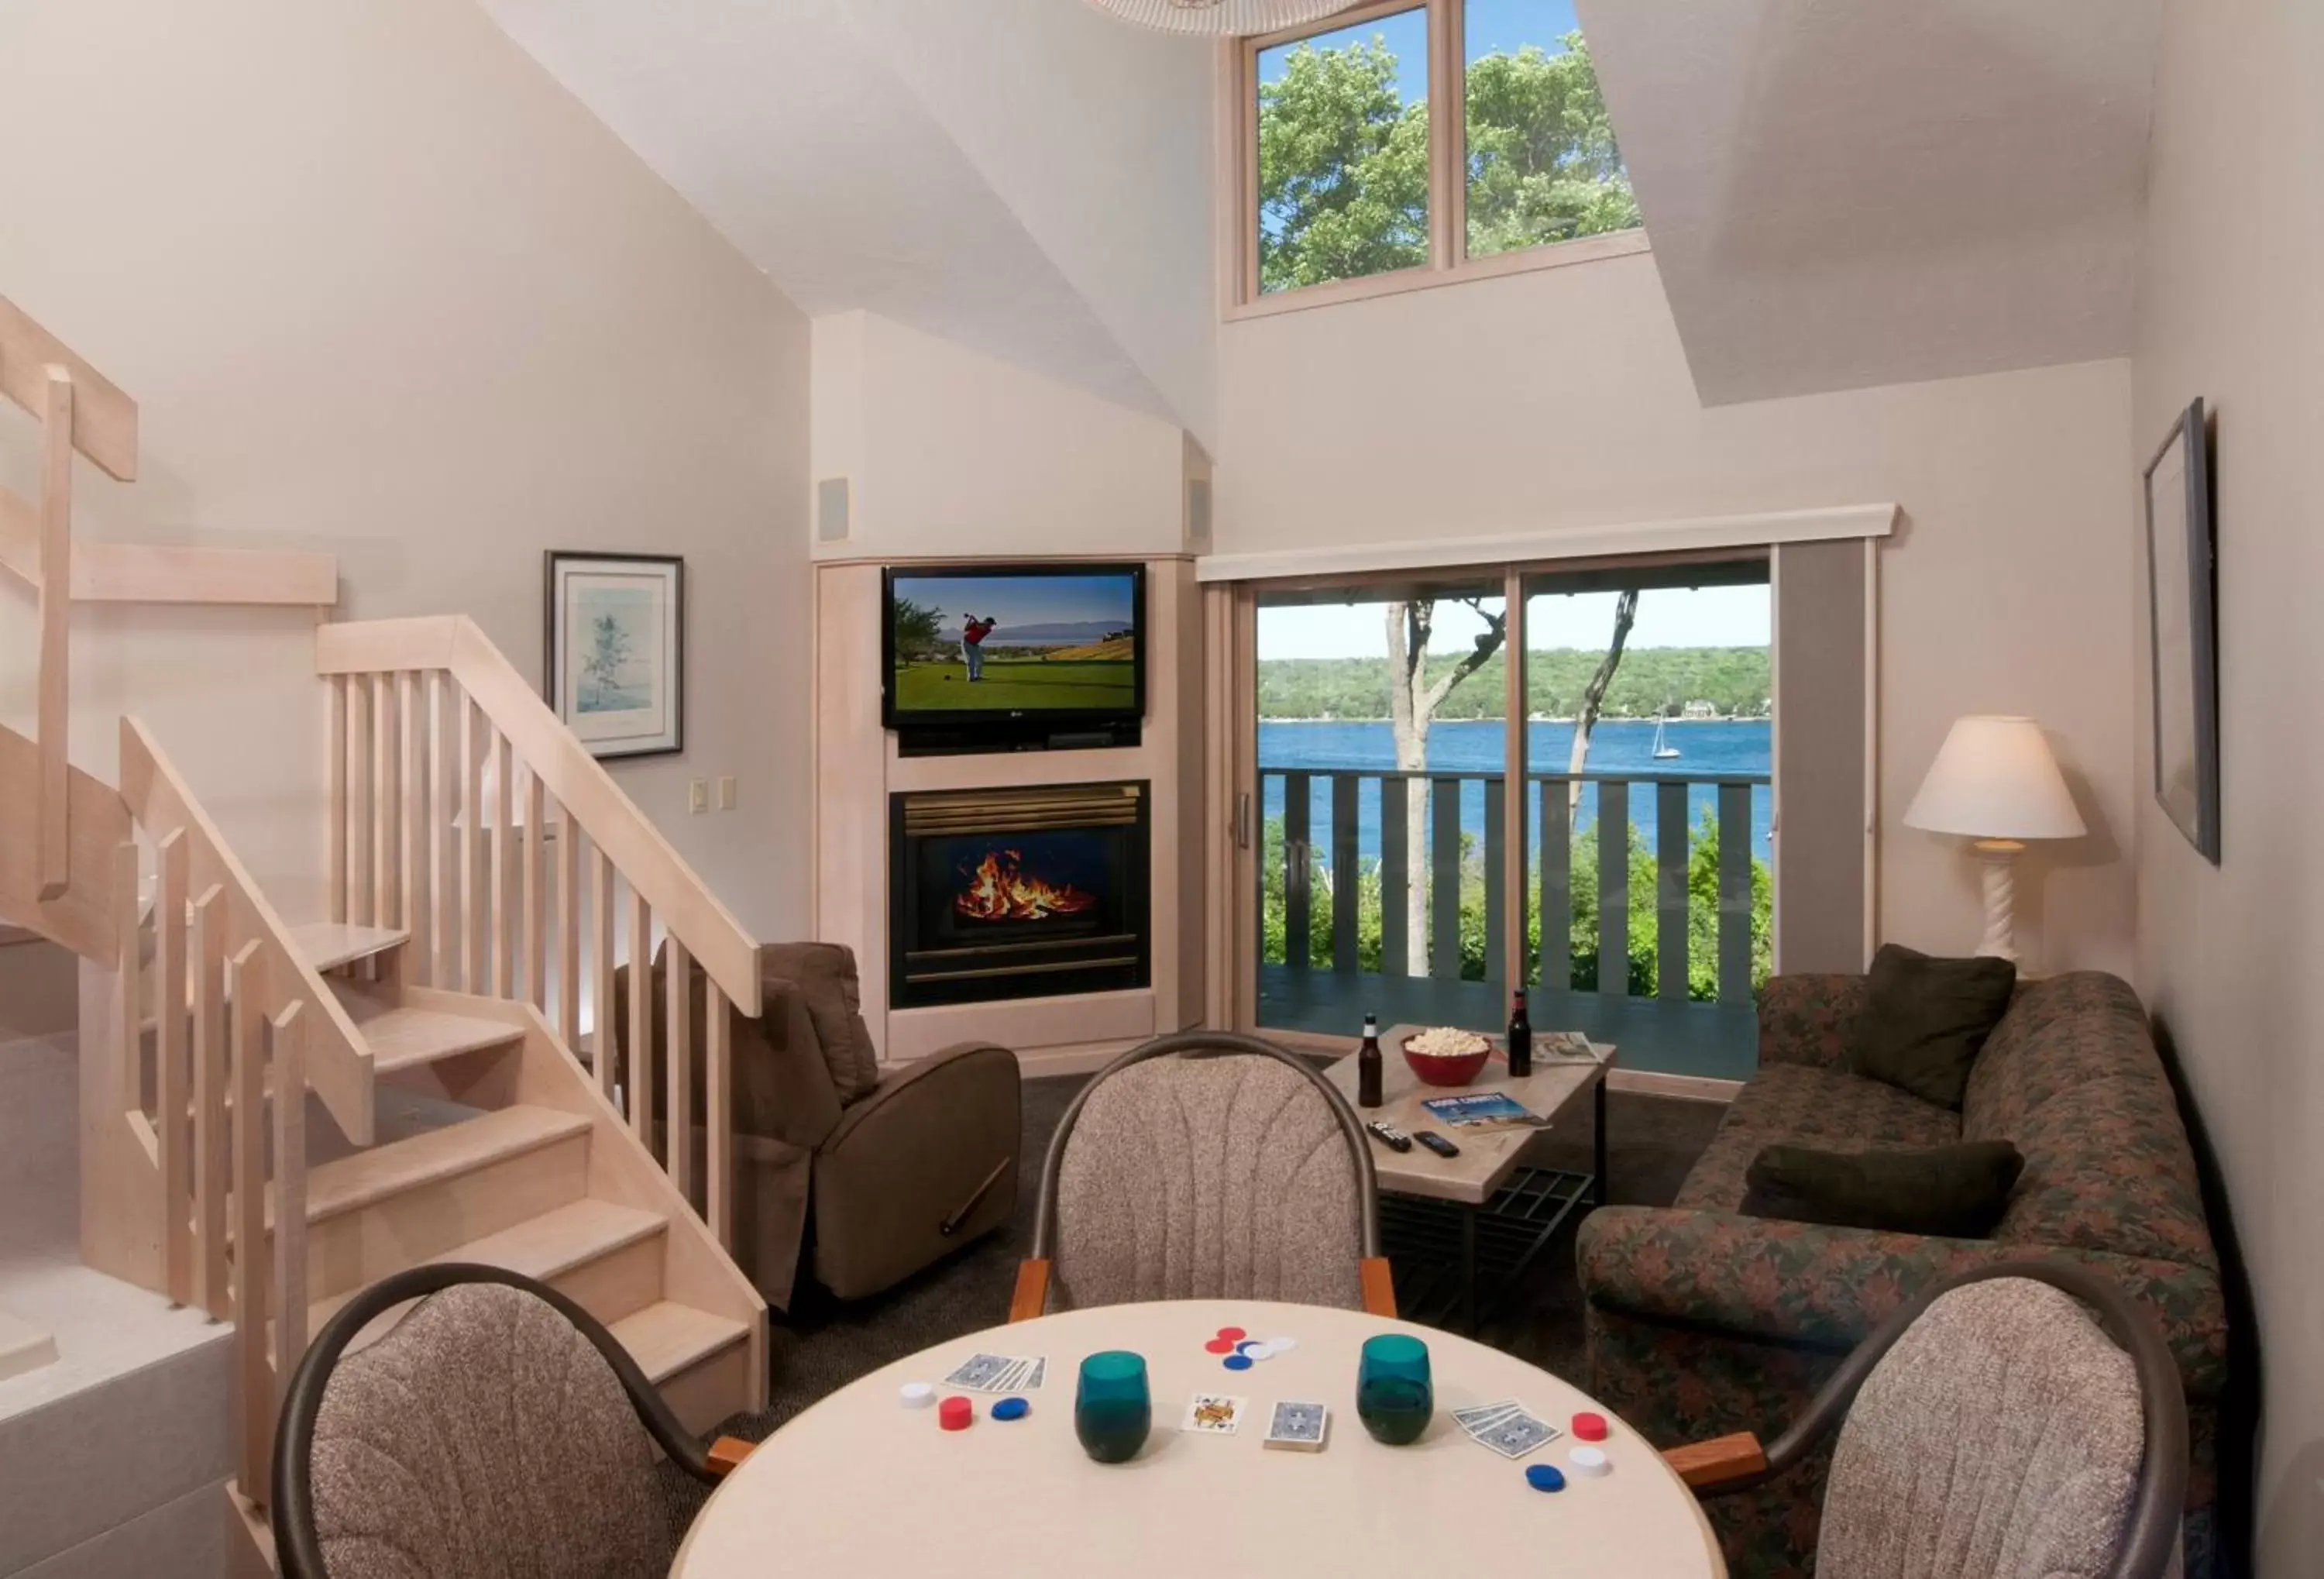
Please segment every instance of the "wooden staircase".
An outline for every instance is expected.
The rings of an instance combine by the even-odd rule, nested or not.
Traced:
[[[326,979],[369,1049],[381,1083],[453,1104],[479,1104],[473,1116],[381,1143],[313,1167],[306,1176],[306,1330],[311,1334],[356,1292],[392,1272],[427,1262],[473,1261],[520,1270],[565,1290],[610,1327],[693,1430],[763,1400],[764,1323],[761,1301],[606,1102],[537,1014],[504,1000],[404,984],[401,966],[410,935],[401,928],[321,922],[291,929],[291,941]]]
[[[461,616],[319,626],[314,662],[330,746],[323,773],[329,919],[287,925],[144,725],[121,719],[118,789],[67,762],[68,613],[79,601],[332,605],[337,569],[327,557],[73,543],[70,481],[76,455],[127,481],[136,471],[136,408],[125,394],[0,298],[0,394],[42,421],[41,495],[32,502],[0,488],[0,567],[38,592],[40,714],[32,739],[0,726],[0,920],[54,939],[81,956],[79,1140],[82,1261],[235,1325],[240,1510],[261,1550],[272,1436],[283,1390],[314,1329],[379,1277],[427,1261],[474,1260],[528,1272],[566,1290],[606,1324],[695,1430],[764,1404],[767,1337],[765,1305],[730,1255],[733,1168],[727,1008],[760,1011],[754,943],[483,633]],[[644,985],[658,928],[671,988],[663,1067],[655,1068],[650,991],[632,991],[626,1025],[612,1022],[613,977],[625,956]],[[656,1123],[655,1087],[706,1096],[695,1122]],[[686,1007],[696,961],[707,976],[704,1046],[694,1047]],[[0,1369],[34,1353],[39,1337],[0,1321]],[[620,1048],[630,1050],[628,1090],[613,1081]]]

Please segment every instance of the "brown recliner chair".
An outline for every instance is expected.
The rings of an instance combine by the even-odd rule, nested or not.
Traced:
[[[989,1042],[964,1042],[882,1075],[861,1013],[856,961],[848,947],[822,942],[763,945],[758,954],[764,1013],[755,1021],[731,1009],[736,1259],[771,1307],[788,1309],[812,1214],[812,1272],[818,1282],[843,1299],[880,1292],[1010,1220],[1017,1204],[1021,1114],[1019,1069],[1014,1053]],[[666,1118],[667,979],[658,953],[653,971],[652,1067],[657,1114]],[[696,1049],[693,1121],[699,1131],[706,1111],[702,1077],[706,975],[697,961],[692,970],[690,1045]],[[613,1021],[627,1038],[629,968],[615,971]],[[627,1048],[616,1062],[616,1077],[628,1090]]]

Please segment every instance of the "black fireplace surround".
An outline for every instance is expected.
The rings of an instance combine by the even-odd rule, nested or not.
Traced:
[[[890,796],[890,1006],[898,1009],[1145,987],[1149,982],[1149,785],[1140,781],[899,794]]]

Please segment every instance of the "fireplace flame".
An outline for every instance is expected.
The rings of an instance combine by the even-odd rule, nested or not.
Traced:
[[[1087,910],[1096,903],[1095,898],[1068,884],[1054,884],[1024,872],[1018,850],[989,851],[969,875],[967,886],[955,897],[954,908],[960,914],[975,919],[1032,921]]]

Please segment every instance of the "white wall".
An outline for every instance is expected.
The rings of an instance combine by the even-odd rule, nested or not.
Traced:
[[[2099,363],[1704,410],[1696,395],[1650,254],[1236,322],[1222,330],[1217,546],[1222,552],[1499,533],[1884,501],[1901,503],[1908,522],[1881,553],[1880,935],[1935,951],[1967,952],[1980,932],[1977,873],[1956,843],[1901,827],[1900,817],[1953,716],[1969,712],[2027,712],[2047,725],[2094,835],[2034,856],[2021,880],[2021,946],[2034,968],[2128,968],[2131,954],[2129,667],[2133,651],[2117,614],[2130,586],[2119,536],[2131,501],[2127,364]]]
[[[770,938],[798,935],[806,921],[806,534],[807,321],[766,280],[466,0],[78,1],[0,7],[0,289],[142,402],[143,481],[117,485],[82,465],[78,531],[97,538],[327,549],[340,555],[343,619],[449,611],[471,614],[523,670],[540,664],[544,549],[619,549],[685,554],[692,622],[687,755],[613,771],[746,924]],[[311,618],[304,612],[105,607],[75,615],[73,757],[109,778],[120,712],[143,716],[289,916],[320,913],[322,688],[312,679]],[[0,717],[23,727],[30,714],[31,597],[14,584],[0,591]],[[13,409],[0,411],[0,481],[29,493],[36,433]],[[687,817],[687,777],[738,774],[739,811]]]
[[[1180,552],[1184,538],[1183,485],[1189,449],[1181,428],[872,313],[850,311],[813,321],[812,474],[818,479],[845,476],[852,485],[852,524],[846,540],[815,544],[819,558],[1165,553]]]
[[[2313,974],[2324,951],[2324,858],[2313,790],[2324,779],[2324,746],[2312,725],[2324,694],[2324,625],[2316,614],[2324,556],[2316,514],[2324,497],[2324,107],[2313,87],[2324,66],[2324,7],[2261,0],[2172,0],[2166,5],[2135,362],[2135,459],[2143,466],[2188,401],[2201,395],[2215,412],[2223,860],[2217,869],[2203,862],[2151,799],[2150,689],[2136,665],[2138,984],[2172,1041],[2223,1171],[2256,1307],[2265,1417],[2257,1482],[2257,1572],[2266,1579],[2313,1574],[2324,1547],[2324,1260],[2317,1251],[2324,1197],[2324,1007]],[[2147,651],[2143,525],[2126,513],[2115,551],[2139,577],[2125,621],[2142,663]]]

